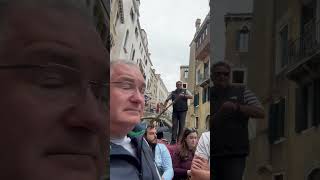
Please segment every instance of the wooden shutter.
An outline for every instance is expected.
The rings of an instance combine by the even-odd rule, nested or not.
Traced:
[[[207,96],[206,88],[203,88],[202,93],[202,103],[204,104],[206,101],[206,94]]]
[[[199,105],[199,94],[196,94],[194,98],[194,106],[195,106]]]

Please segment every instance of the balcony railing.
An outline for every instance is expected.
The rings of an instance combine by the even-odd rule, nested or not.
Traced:
[[[199,60],[203,60],[209,55],[210,51],[210,34],[208,30],[208,33],[201,42],[200,44],[199,42],[196,48],[196,59]]]
[[[297,39],[289,45],[289,66],[296,64],[300,62],[301,62],[307,58],[311,58],[314,54],[320,53],[320,21],[316,22],[314,21],[316,20],[312,20],[304,26],[304,32],[301,36],[301,37]]]

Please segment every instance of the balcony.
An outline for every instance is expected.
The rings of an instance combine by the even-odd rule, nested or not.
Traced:
[[[298,82],[306,75],[313,77],[314,76],[319,76],[320,72],[320,33],[320,21],[316,22],[314,19],[304,25],[304,33],[297,39],[289,45],[289,53],[287,71],[287,77],[291,80]]]
[[[210,51],[210,33],[209,28],[206,30],[204,30],[197,35],[198,36],[198,40],[196,42],[196,48],[195,55],[197,60],[204,60],[208,55],[209,57]]]

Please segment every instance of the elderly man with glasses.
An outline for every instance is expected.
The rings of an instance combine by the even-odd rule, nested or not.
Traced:
[[[108,101],[107,97],[108,93],[107,78],[109,68],[108,63],[109,54],[106,50],[94,25],[94,19],[86,5],[86,1],[44,0],[1,0],[0,5],[0,74],[1,90],[0,113],[1,119],[0,134],[0,179],[17,180],[100,180],[106,171],[106,152]]]
[[[127,137],[128,133],[133,130],[136,125],[140,122],[144,111],[144,105],[145,81],[143,76],[138,66],[131,61],[123,60],[112,60],[110,66],[110,179],[115,180],[122,180],[126,179],[135,180],[156,180],[160,179],[159,173],[158,173],[151,150],[143,136],[133,137]]]

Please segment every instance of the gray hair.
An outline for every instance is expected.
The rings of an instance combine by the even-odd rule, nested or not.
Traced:
[[[225,67],[226,68],[230,71],[231,71],[231,67],[229,63],[225,61],[219,61],[215,63],[211,66],[211,72],[213,72],[216,67],[221,66]]]
[[[113,59],[115,60],[111,60],[110,63],[110,78],[111,78],[113,71],[113,67],[118,64],[123,64],[134,67],[138,68],[140,70],[139,66],[133,61],[122,59]]]
[[[133,61],[122,59],[119,59],[115,60],[111,60],[110,62],[110,66],[117,64],[125,64],[131,66],[137,66],[138,67],[136,63]]]

